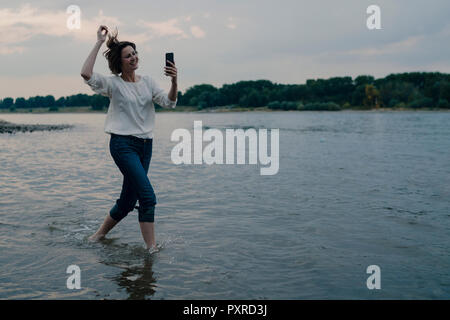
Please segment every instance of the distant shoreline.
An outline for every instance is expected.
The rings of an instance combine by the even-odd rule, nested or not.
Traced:
[[[8,133],[12,134],[18,132],[23,132],[44,131],[61,130],[71,128],[74,126],[72,125],[57,125],[51,124],[53,125],[39,124],[19,124],[13,123],[0,119],[0,134],[3,133]]]
[[[174,109],[157,109],[156,112],[183,112],[206,113],[242,112],[251,112],[255,111],[262,112],[304,112],[309,110],[276,110],[265,107],[257,107],[253,108],[247,107],[215,107],[200,109],[196,107],[185,106],[181,106]],[[8,109],[0,109],[0,114],[44,114],[67,113],[97,113],[106,114],[108,109],[100,110],[93,110],[90,106],[82,107],[60,107],[58,111],[49,111],[48,108],[37,108],[11,111]],[[339,110],[328,112],[351,111],[380,112],[391,112],[414,111],[426,111],[424,112],[434,111],[449,112],[450,109],[440,108],[371,108],[373,109],[353,107],[355,108],[346,108]],[[329,110],[318,111],[313,112],[323,112]]]

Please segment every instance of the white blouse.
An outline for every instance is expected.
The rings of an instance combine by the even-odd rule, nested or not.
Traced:
[[[104,131],[109,134],[113,133],[121,135],[132,135],[141,138],[153,138],[153,133],[155,121],[155,110],[153,102],[157,103],[161,106],[167,108],[175,108],[177,100],[172,101],[168,98],[168,94],[163,91],[150,76],[141,76],[139,81],[135,82],[126,82],[119,76],[114,75],[110,76],[104,76],[94,72],[89,80],[84,80],[91,88],[94,92],[110,98],[110,102],[104,126]]]

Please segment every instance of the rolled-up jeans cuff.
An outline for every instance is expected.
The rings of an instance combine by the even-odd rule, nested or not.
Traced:
[[[151,207],[150,207],[146,210],[139,210],[138,218],[139,222],[154,222],[154,217],[155,207],[153,206]]]
[[[109,213],[110,213],[111,218],[118,222],[119,221],[123,219],[129,213],[125,213],[121,211],[116,203],[111,209]]]

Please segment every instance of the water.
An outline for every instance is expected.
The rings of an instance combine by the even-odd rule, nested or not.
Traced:
[[[0,298],[17,299],[391,299],[450,299],[449,223],[450,219],[450,112],[279,112],[251,113],[158,113],[153,153],[149,174],[158,199],[155,229],[162,251],[150,257],[146,254],[135,211],[119,224],[102,243],[91,243],[86,240],[99,226],[119,195],[123,177],[109,154],[109,136],[103,132],[104,114],[1,114],[2,119],[16,123],[74,124],[75,128],[62,131],[4,134],[0,138]],[[193,120],[202,120],[204,128],[280,128],[280,168],[277,175],[261,177],[259,165],[173,165],[170,159],[170,151],[176,143],[169,140],[175,128],[193,129]],[[66,288],[67,266],[77,264],[81,270],[81,290],[70,290]],[[366,285],[368,265],[378,265],[381,270],[381,290],[369,290]]]

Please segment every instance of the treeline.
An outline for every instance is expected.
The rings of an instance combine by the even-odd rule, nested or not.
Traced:
[[[109,98],[96,94],[92,95],[82,94],[77,94],[71,96],[61,97],[56,101],[53,95],[31,97],[27,99],[20,97],[15,99],[8,97],[0,101],[0,109],[8,109],[12,111],[19,109],[48,108],[51,111],[57,111],[59,107],[91,106],[92,110],[101,110],[109,106]]]
[[[392,74],[384,78],[377,79],[369,75],[362,75],[355,78],[347,77],[335,77],[327,79],[307,80],[305,84],[277,84],[267,80],[247,81],[241,81],[234,84],[226,84],[219,88],[206,84],[196,85],[186,90],[184,94],[179,96],[178,105],[197,106],[201,109],[219,106],[259,107],[266,106],[271,109],[286,110],[338,110],[350,108],[362,108],[366,109],[379,108],[450,108],[450,74],[423,72],[415,72],[411,73]]]
[[[224,84],[220,89],[208,84],[195,85],[187,89],[185,93],[178,92],[178,106],[189,106],[201,109],[227,106],[231,108],[236,107],[252,108],[257,107],[266,107],[276,110],[338,110],[352,108],[362,108],[366,109],[379,108],[450,108],[450,75],[436,72],[414,72],[410,73],[392,74],[386,77],[377,79],[369,75],[362,75],[355,78],[347,77],[334,77],[327,79],[307,80],[305,84],[277,84],[268,80],[242,81],[232,84]],[[51,95],[44,97],[38,96],[27,99],[21,98],[16,99],[6,98],[0,101],[0,108],[11,109],[45,107],[55,110],[59,107],[66,106],[90,106],[95,110],[101,110],[109,106],[109,99],[99,95],[78,94],[66,97],[62,97],[57,100]]]

